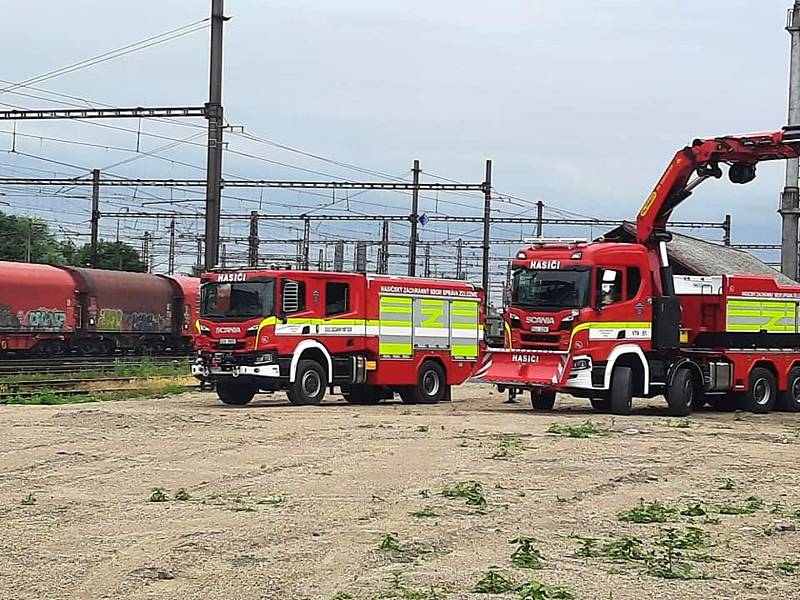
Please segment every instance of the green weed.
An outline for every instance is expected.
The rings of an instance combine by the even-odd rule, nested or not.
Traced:
[[[410,513],[411,516],[418,518],[431,518],[439,516],[432,507],[426,506],[421,509]]]
[[[577,539],[581,542],[581,546],[576,553],[576,557],[589,558],[603,558],[615,561],[644,560],[647,556],[643,547],[643,543],[640,539],[626,536],[616,540],[612,540],[601,544],[598,539],[578,536]]]
[[[576,597],[570,590],[562,586],[552,586],[534,579],[519,585],[516,589],[519,595],[520,600],[571,600]]]
[[[718,511],[720,514],[727,515],[741,515],[752,514],[760,510],[763,506],[763,500],[755,496],[749,496],[743,505],[726,504],[719,506]]]
[[[721,490],[730,491],[734,489],[734,484],[733,480],[729,479],[726,479],[725,483],[720,486],[719,489]]]
[[[385,552],[388,551],[401,552],[401,547],[398,534],[396,533],[384,533],[379,540],[378,549]]]
[[[423,490],[419,490],[418,495],[423,498],[430,498],[431,494],[431,490],[429,489],[421,489]]]
[[[678,428],[682,428],[687,429],[692,427],[692,422],[688,419],[680,419],[682,420],[668,422],[668,427]]]
[[[170,499],[166,491],[163,488],[157,487],[153,489],[149,499],[150,502],[166,502],[170,500]]]
[[[479,578],[472,590],[474,593],[493,594],[501,594],[514,591],[518,588],[518,584],[509,577],[504,574],[498,567],[492,566]]]
[[[278,506],[286,502],[286,496],[282,495],[272,495],[257,501],[257,504],[274,506]]]
[[[675,579],[688,580],[709,578],[706,574],[696,572],[692,561],[699,558],[685,551],[691,549],[697,549],[705,546],[705,537],[702,531],[696,528],[689,528],[685,533],[672,528],[661,529],[659,537],[653,542],[654,550],[652,554],[647,560],[647,571],[650,575],[667,579]]]
[[[472,480],[446,485],[442,492],[443,496],[450,498],[464,498],[467,505],[477,507],[480,511],[484,511],[487,506],[487,502],[483,493],[483,486],[479,481]]]
[[[341,591],[339,592],[338,592],[333,596],[331,600],[354,600],[354,598],[350,593]]]
[[[594,436],[606,436],[612,433],[608,429],[596,427],[591,420],[588,420],[577,426],[563,425],[558,423],[554,423],[545,431],[548,433],[571,438],[588,438]]]
[[[704,516],[707,514],[704,508],[698,503],[689,506],[685,509],[679,513],[684,516],[695,517]]]
[[[632,509],[618,513],[618,519],[623,522],[640,523],[664,523],[672,519],[678,513],[677,508],[657,501],[650,502],[646,502],[641,498],[639,504]]]
[[[800,572],[800,562],[794,561],[783,561],[775,564],[775,570],[779,573],[783,575],[794,575]]]
[[[427,425],[421,425],[416,428],[417,433],[418,432],[428,432],[429,430],[429,426]]]
[[[525,536],[520,536],[508,542],[512,544],[517,544],[517,547],[511,555],[511,560],[514,565],[520,568],[535,569],[543,569],[543,558],[539,550],[534,547],[535,540],[531,537]]]
[[[175,494],[174,499],[177,501],[187,501],[191,500],[191,496],[188,491],[184,488],[180,488]]]
[[[20,501],[20,504],[24,506],[32,506],[36,504],[38,500],[36,496],[32,493],[28,493],[27,496]]]

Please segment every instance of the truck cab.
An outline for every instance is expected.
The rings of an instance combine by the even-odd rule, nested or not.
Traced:
[[[653,326],[653,282],[648,253],[641,245],[614,243],[590,243],[580,240],[562,241],[539,241],[517,252],[512,264],[512,277],[506,312],[506,351],[510,357],[504,379],[523,382],[547,403],[556,387],[577,396],[595,398],[600,402],[610,387],[611,374],[616,364],[630,365],[638,379],[639,394],[649,394],[648,360]],[[495,369],[494,376],[502,375]]]

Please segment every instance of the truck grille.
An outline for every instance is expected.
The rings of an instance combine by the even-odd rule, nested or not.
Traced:
[[[523,333],[521,337],[523,342],[541,343],[554,344],[558,344],[560,340],[560,336],[556,335],[540,334]]]

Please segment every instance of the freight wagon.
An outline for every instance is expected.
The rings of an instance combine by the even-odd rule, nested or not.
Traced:
[[[252,270],[229,272],[213,272],[203,275],[197,345],[199,356],[191,372],[202,380],[214,380],[220,400],[228,404],[247,404],[258,391],[284,390],[293,404],[319,404],[328,388],[338,387],[348,402],[369,404],[392,398],[397,392],[406,403],[435,403],[448,398],[451,385],[461,384],[472,374],[481,351],[483,322],[482,316],[483,292],[467,282],[357,274],[275,270]]]
[[[164,352],[187,353],[192,349],[192,324],[197,314],[199,280],[186,277],[174,277],[137,273],[9,262],[0,262],[0,355],[25,354],[52,356],[68,354],[109,355],[119,352],[129,352],[155,354]]]

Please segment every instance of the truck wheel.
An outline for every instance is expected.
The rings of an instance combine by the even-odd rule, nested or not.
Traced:
[[[614,369],[611,379],[610,402],[610,408],[612,413],[618,415],[627,415],[631,413],[632,406],[633,384],[633,373],[631,368],[626,366],[619,366]]]
[[[777,398],[777,384],[774,376],[768,369],[761,367],[755,367],[751,372],[749,379],[749,389],[744,398],[744,404],[743,408],[754,413],[765,413],[769,412],[774,408]]]
[[[672,383],[668,388],[666,394],[666,399],[668,406],[668,411],[671,416],[684,416],[689,415],[697,400],[696,396],[700,395],[700,391],[698,390],[693,372],[688,368],[679,368],[675,374]]]
[[[248,404],[253,398],[257,390],[253,387],[239,382],[218,380],[216,386],[218,396],[223,403],[227,405],[231,405],[242,406]]]
[[[297,405],[318,405],[322,400],[326,391],[327,380],[324,368],[314,360],[304,359],[298,362],[294,383],[290,383],[287,393],[288,398],[291,403]]]
[[[531,403],[533,408],[537,410],[552,410],[554,406],[556,398],[556,391],[545,391],[541,389],[532,389],[530,393],[531,395]]]
[[[800,412],[800,368],[796,367],[791,369],[789,373],[787,390],[779,394],[778,399],[778,409],[789,412]]]
[[[342,390],[342,395],[347,403],[360,405],[373,405],[379,403],[381,399],[380,389],[374,386],[362,385],[353,386],[346,390]]]
[[[596,398],[590,398],[591,405],[595,411],[604,413],[609,411],[610,407],[610,401],[606,398],[594,397]]]
[[[444,369],[436,362],[428,360],[422,364],[418,374],[418,382],[416,386],[408,386],[400,391],[401,398],[404,403],[411,404],[434,404],[439,402],[446,397],[447,387],[445,373]]]

